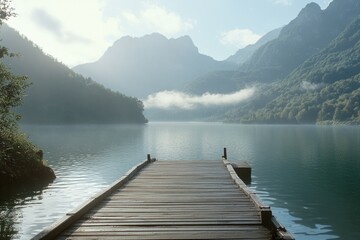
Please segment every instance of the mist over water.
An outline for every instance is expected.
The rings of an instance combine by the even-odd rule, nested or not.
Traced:
[[[236,92],[227,94],[209,93],[208,92],[201,95],[193,95],[182,92],[176,91],[164,91],[155,93],[148,96],[146,100],[144,100],[144,106],[146,109],[153,108],[167,109],[171,109],[175,108],[188,110],[197,108],[198,107],[224,106],[237,104],[248,99],[253,96],[255,92],[255,88],[246,88],[248,89],[243,89]]]

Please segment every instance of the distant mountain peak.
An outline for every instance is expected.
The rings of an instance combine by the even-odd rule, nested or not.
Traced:
[[[146,40],[153,40],[164,41],[168,40],[165,36],[159,33],[155,32],[150,34],[144,35],[143,37],[139,37],[136,39],[140,39],[142,38]]]
[[[316,31],[319,31],[320,26],[318,25],[322,23],[323,11],[318,4],[312,2],[312,3],[307,4],[300,12],[296,18],[291,21],[288,25],[284,26],[281,32],[279,37],[282,38],[288,38],[286,37],[294,38],[296,35],[295,39],[291,40],[299,39],[298,35],[299,36],[303,37],[304,36],[306,32],[312,31],[312,29],[316,29]],[[311,39],[313,34],[310,35]]]
[[[322,12],[321,7],[316,3],[312,2],[308,4],[300,11],[301,12],[297,15],[300,17],[304,16],[307,17],[317,15],[321,12]]]
[[[191,38],[189,37],[191,36],[186,35],[182,36],[173,40],[184,43],[195,46]]]
[[[77,72],[97,80],[108,87],[136,97],[144,98],[153,93],[165,90],[177,90],[183,88],[184,85],[210,71],[217,70],[231,70],[235,69],[236,65],[228,62],[223,62],[217,61],[210,57],[199,53],[198,49],[189,36],[183,36],[176,38],[168,38],[158,33],[154,33],[139,37],[123,37],[117,41],[109,48],[99,60],[93,63],[79,65],[73,68]]]
[[[183,50],[187,50],[191,51],[198,52],[198,48],[194,44],[192,40],[188,35],[182,36],[178,38],[168,38],[161,34],[156,32],[154,33],[148,34],[141,37],[137,37],[127,36],[122,37],[116,41],[114,43],[108,50],[107,52],[113,52],[115,48],[115,52],[119,51],[122,49],[131,47],[136,48],[144,48],[149,50],[158,47],[169,48],[173,48],[175,44],[178,48],[182,48]]]
[[[186,35],[185,35],[178,38],[172,39],[170,39],[170,41],[174,41],[175,44],[179,47],[185,50],[185,49],[196,53],[200,52],[198,50],[198,49],[193,42],[190,36]]]
[[[278,28],[269,32],[259,39],[255,44],[251,44],[243,48],[238,50],[235,54],[230,56],[226,61],[232,62],[237,64],[240,65],[247,61],[247,60],[251,58],[255,51],[270,41],[276,39],[279,35],[282,28]]]
[[[177,38],[168,38],[161,34],[156,32],[153,33],[144,35],[145,36],[137,37],[133,37],[128,35],[122,37],[116,41],[115,41],[114,45],[116,45],[124,42],[135,41],[156,41],[163,42],[172,41],[185,42],[189,44],[190,45],[194,45],[194,44],[191,38],[187,35],[181,36]]]

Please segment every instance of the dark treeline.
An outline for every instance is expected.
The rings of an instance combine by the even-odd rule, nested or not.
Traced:
[[[55,176],[54,172],[48,167],[43,164],[42,152],[28,140],[26,136],[19,131],[17,123],[19,116],[13,112],[13,107],[20,105],[25,90],[28,85],[26,77],[17,75],[11,72],[1,61],[0,64],[0,181],[2,184],[0,189],[1,197],[4,193],[4,189],[10,184],[21,182],[27,182],[36,180],[48,182],[53,180]],[[10,0],[0,0],[0,27],[2,27],[3,21],[14,16],[13,10],[10,6]],[[15,56],[7,48],[3,46],[0,40],[0,60],[6,57],[10,58]],[[1,230],[4,228],[2,220],[0,218]]]

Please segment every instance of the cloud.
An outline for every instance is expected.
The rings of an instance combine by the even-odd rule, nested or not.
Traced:
[[[72,33],[64,30],[62,25],[60,21],[57,19],[53,17],[45,11],[41,9],[36,9],[32,11],[32,19],[41,27],[51,32],[57,37],[65,42],[75,42],[88,43],[91,41],[90,40],[77,35],[77,34]]]
[[[11,2],[18,16],[9,20],[9,25],[17,30],[39,46],[47,53],[69,65],[70,67],[78,64],[97,60],[104,52],[115,41],[124,35],[122,29],[119,16],[111,17],[104,16],[104,11],[107,1],[103,0],[63,0],[59,1],[55,0],[19,0]]]
[[[234,93],[228,94],[214,94],[206,93],[200,96],[192,95],[181,92],[175,91],[164,91],[149,95],[147,99],[143,102],[146,109],[151,108],[158,108],[162,109],[177,108],[188,110],[203,106],[222,106],[236,104],[248,99],[254,94],[256,88],[247,88]]]
[[[248,29],[237,29],[239,28],[224,32],[221,34],[220,41],[223,45],[227,45],[230,46],[238,48],[236,49],[242,48],[250,44],[253,44],[260,39],[261,36],[255,33]]]
[[[46,12],[44,10],[38,9],[36,9],[32,11],[32,16],[35,22],[36,22],[42,27],[48,30],[53,32],[57,35],[61,35],[61,29],[62,27],[60,22],[56,19],[51,16]]]
[[[124,1],[92,0],[20,0],[12,1],[12,6],[16,9],[17,17],[11,18],[6,22],[36,44],[48,54],[72,67],[79,64],[95,61],[101,57],[108,47],[124,35],[142,36],[149,33],[156,32],[162,33],[168,37],[178,37],[180,33],[181,35],[194,28],[195,21],[190,19],[185,19],[176,13],[161,6],[147,3],[140,3],[140,8],[131,9],[126,11],[131,4],[121,3]],[[112,12],[108,9],[117,8],[121,6],[120,10]]]
[[[324,87],[324,84],[320,83],[321,84],[312,83],[307,81],[303,81],[301,85],[301,88],[308,91],[313,91],[321,88]]]
[[[277,4],[289,6],[292,5],[292,0],[273,0],[274,3]]]
[[[161,33],[165,35],[172,35],[191,30],[194,27],[195,21],[190,19],[182,19],[179,15],[174,12],[170,11],[163,7],[156,5],[148,5],[143,9],[137,13],[130,11],[124,11],[122,14],[123,19],[127,21],[131,25],[141,28],[145,27],[149,32],[157,32]]]

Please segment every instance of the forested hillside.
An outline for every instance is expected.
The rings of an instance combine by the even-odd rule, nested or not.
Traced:
[[[255,51],[249,59],[245,62],[229,77],[223,80],[217,82],[220,89],[226,88],[231,88],[235,91],[250,85],[261,84],[268,84],[283,79],[309,58],[322,50],[344,30],[360,13],[360,1],[354,0],[334,0],[324,11],[315,3],[311,3],[304,7],[295,19],[281,29],[279,36],[275,39],[268,42]],[[197,83],[192,85],[192,92],[206,92],[205,86],[209,85],[211,90],[214,86],[214,77],[210,75],[207,80],[205,76]]]
[[[2,44],[7,47],[11,52],[20,53],[18,57],[4,59],[4,64],[13,72],[19,75],[26,75],[31,84],[26,93],[23,104],[17,110],[22,116],[22,122],[29,123],[45,124],[94,123],[143,123],[147,121],[143,115],[143,105],[141,101],[135,98],[126,96],[120,93],[109,90],[92,80],[75,73],[67,67],[51,57],[46,55],[33,43],[20,35],[14,30],[5,25],[1,32]]]
[[[227,112],[221,116],[213,114],[214,119],[233,122],[282,123],[311,123],[334,124],[340,123],[353,124],[359,124],[360,92],[360,53],[359,49],[360,27],[359,23],[360,11],[360,1],[352,0],[333,0],[327,8],[322,11],[316,3],[310,3],[287,25],[283,27],[278,37],[264,45],[254,52],[251,58],[240,66],[236,71],[217,72],[205,75],[189,85],[190,92],[200,94],[206,92],[215,92],[228,93],[249,87],[256,87],[256,92],[252,98],[231,109],[223,109]]]
[[[283,80],[271,85],[267,90],[263,89],[259,92],[257,97],[249,104],[232,111],[227,114],[228,120],[240,120],[245,122],[280,123],[341,123],[360,124],[360,15],[325,49],[312,57],[306,61],[291,74]]]
[[[15,56],[0,40],[0,128],[0,183],[0,192],[3,193],[11,184],[27,183],[35,181],[40,181],[46,183],[53,181],[56,177],[54,171],[43,163],[43,155],[42,151],[29,141],[29,140],[18,128],[18,122],[19,116],[12,109],[21,104],[25,89],[28,87],[27,78],[23,76],[16,75],[3,65],[3,59],[6,57],[10,58]],[[7,20],[15,15],[9,1],[0,1],[0,32],[3,28],[3,21]],[[6,227],[2,222],[0,217],[0,238],[5,235],[2,233]]]
[[[353,21],[360,11],[360,2],[355,0],[336,0],[331,3],[327,9],[323,10],[315,3],[310,3],[299,13],[297,17],[282,29],[278,38],[266,44],[254,53],[253,57],[239,69],[239,81],[245,75],[244,79],[253,81],[270,82],[277,80],[286,76],[307,59],[324,48],[345,29],[345,27]]]

